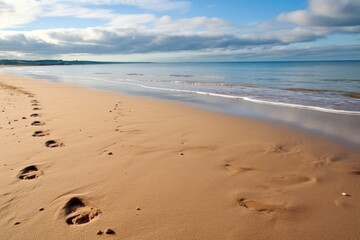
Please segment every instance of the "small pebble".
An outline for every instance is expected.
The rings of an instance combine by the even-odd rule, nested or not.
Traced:
[[[115,231],[111,229],[106,229],[105,233],[110,235],[114,235],[115,233]]]
[[[142,209],[139,207],[135,209],[138,211],[140,211]]]
[[[14,226],[15,225],[19,225],[21,223],[19,222],[15,222]]]
[[[184,153],[180,153],[180,155],[184,155]]]
[[[113,155],[113,153],[111,152],[109,152],[108,155]]]
[[[346,196],[350,197],[351,196],[347,193],[343,192],[342,195],[342,196]]]
[[[39,211],[44,211],[44,208],[40,208]]]
[[[104,232],[100,230],[95,234],[100,235],[104,234],[102,233]]]

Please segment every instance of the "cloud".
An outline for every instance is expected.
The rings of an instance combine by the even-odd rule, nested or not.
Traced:
[[[36,19],[36,17],[39,13],[40,12],[38,8],[36,3],[32,1],[18,1],[4,0],[2,1],[0,0],[0,29],[10,28],[30,22]]]
[[[235,36],[233,34],[195,33],[191,33],[185,34],[181,33],[175,34],[174,33],[168,34],[155,31],[140,31],[133,29],[114,28],[110,27],[106,28],[69,29],[46,30],[26,32],[8,32],[0,35],[0,51],[18,51],[30,53],[47,54],[85,53],[96,54],[120,54],[139,53],[162,52],[187,51],[200,51],[210,49],[235,49],[245,47],[276,44],[280,43],[280,39],[263,38],[265,39],[257,39]]]
[[[12,56],[18,54],[37,56],[84,55],[127,54],[171,54],[188,52],[195,55],[210,54],[221,56],[220,52],[227,56],[238,53],[251,59],[251,52],[260,59],[262,53],[271,56],[282,52],[295,57],[296,50],[288,51],[294,44],[314,41],[336,33],[360,33],[360,0],[309,0],[309,5],[307,9],[280,14],[276,19],[247,27],[241,28],[221,18],[200,16],[188,18],[175,18],[168,15],[160,15],[158,11],[183,10],[190,7],[190,1],[158,0],[65,0],[0,0],[0,29],[8,29],[0,31],[0,54]],[[96,27],[82,28],[52,29],[25,31],[15,31],[17,26],[25,25],[37,19],[45,20],[49,17],[70,17],[102,20],[100,25]],[[146,14],[142,9],[139,14],[119,14],[115,9],[108,6],[125,5],[133,6],[151,11]],[[307,54],[311,51],[306,49]]]
[[[219,18],[211,17],[213,18],[203,17],[183,18],[174,20],[169,16],[165,15],[167,16],[163,16],[156,20],[155,25],[155,29],[168,30],[179,31],[180,28],[182,31],[192,29],[198,30],[200,29],[215,30],[226,29],[232,26],[231,25],[231,24],[223,19]]]
[[[80,0],[75,2],[82,4],[101,5],[129,5],[148,10],[160,11],[179,10],[186,10],[190,8],[191,4],[189,1],[173,0]],[[74,1],[72,0],[64,0],[67,2],[74,3]]]
[[[173,19],[167,16],[159,17],[150,14],[148,15],[120,15],[113,19],[110,25],[90,28],[57,29],[26,31],[6,31],[0,32],[0,51],[16,51],[41,55],[84,54],[142,54],[186,51],[193,52],[210,51],[214,50],[221,51],[245,49],[254,49],[260,47],[272,47],[286,45],[294,43],[311,41],[324,37],[327,31],[314,31],[304,28],[279,29],[275,30],[269,29],[238,29],[232,26],[222,19],[201,17],[180,19]],[[180,29],[183,24],[187,28]]]
[[[342,27],[360,27],[360,0],[309,0],[309,8],[305,10],[300,10],[281,14],[277,17],[278,21],[295,23],[296,25],[310,27],[333,27],[337,28]],[[347,28],[350,30],[352,28]],[[343,29],[346,31],[346,28]]]
[[[358,56],[360,56],[360,45],[348,45],[344,46],[338,45],[330,45],[328,46],[321,46],[311,47],[305,46],[289,47],[279,46],[272,48],[263,48],[255,49],[251,51],[237,53],[233,54],[234,60],[241,60],[245,59],[250,60],[261,60],[265,61],[272,60],[312,60],[353,60],[358,60]]]
[[[191,5],[189,1],[171,0],[78,0],[80,1],[67,0],[0,0],[0,29],[10,29],[30,23],[37,19],[47,17],[66,17],[71,16],[77,18],[81,18],[104,19],[114,23],[122,22],[120,20],[125,18],[123,16],[105,7],[121,5],[128,5],[143,9],[154,11],[162,11],[179,10],[183,11],[189,9]],[[145,17],[148,19],[149,14],[132,14],[135,16]],[[140,18],[136,18],[138,22],[141,22]]]

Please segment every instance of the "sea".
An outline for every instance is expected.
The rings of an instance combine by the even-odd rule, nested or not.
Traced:
[[[197,62],[175,63],[132,63],[85,65],[42,66],[10,67],[0,68],[0,73],[16,74],[36,78],[46,79],[53,82],[76,84],[92,88],[113,91],[125,94],[164,99],[182,102],[197,107],[219,112],[269,120],[279,124],[286,124],[360,146],[360,61],[332,61],[280,62],[221,62],[201,63]]]

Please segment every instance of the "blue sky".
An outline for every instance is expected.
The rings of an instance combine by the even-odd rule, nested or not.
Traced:
[[[46,59],[81,59],[107,61],[253,61],[276,60],[327,60],[360,59],[360,0],[240,0],[234,1],[206,0],[198,1],[176,0],[15,0],[0,0],[0,58]]]

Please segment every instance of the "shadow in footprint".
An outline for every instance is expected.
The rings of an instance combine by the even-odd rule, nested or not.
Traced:
[[[38,169],[35,165],[31,165],[21,170],[18,176],[19,179],[25,180],[29,180],[34,179],[42,175],[43,173],[42,171]]]
[[[285,175],[280,175],[274,176],[269,179],[270,181],[282,186],[289,186],[303,184],[309,183],[313,183],[317,182],[317,179],[315,177],[311,177],[295,174],[283,174]]]
[[[243,173],[253,171],[256,169],[248,167],[243,167],[227,163],[224,165],[227,170],[231,172],[236,174],[241,173]]]
[[[51,148],[61,147],[65,145],[64,144],[55,140],[50,140],[45,142],[45,146]]]
[[[40,108],[36,107],[34,108],[32,109],[34,110],[40,110]]]
[[[87,205],[84,201],[77,197],[73,197],[68,201],[64,207],[64,210],[66,218],[66,223],[69,225],[78,225],[87,223],[93,220],[93,219],[101,214],[101,211],[93,206]]]
[[[48,135],[48,133],[41,131],[36,131],[31,135],[34,137],[42,137]]]
[[[35,121],[30,124],[33,126],[39,126],[44,125],[46,124],[39,121]]]
[[[237,205],[241,207],[245,208],[251,211],[255,211],[261,213],[265,213],[269,214],[275,212],[279,213],[283,213],[286,212],[287,209],[285,207],[276,205],[269,204],[257,201],[251,199],[239,198],[237,201]]]
[[[38,117],[40,115],[36,113],[33,114],[31,114],[30,117]]]

